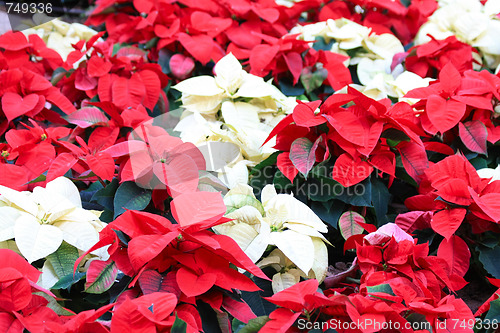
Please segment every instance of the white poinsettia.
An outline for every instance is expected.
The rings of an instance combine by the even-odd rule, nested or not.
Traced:
[[[46,187],[35,187],[32,192],[20,192],[0,185],[0,242],[14,239],[19,252],[31,263],[56,251],[64,241],[82,251],[86,251],[94,245],[99,239],[99,231],[103,229],[106,224],[100,221],[97,215],[82,208],[80,196],[77,188],[68,178],[60,177],[47,183]]]
[[[361,25],[345,18],[335,19],[337,20],[330,19],[326,21],[303,26],[296,26],[291,31],[292,34],[300,34],[297,38],[313,42],[318,37],[324,38],[327,43],[333,40],[334,42],[330,51],[342,54],[347,55],[347,51],[357,50],[355,56],[350,59],[348,65],[358,64],[362,58],[392,60],[393,56],[398,53],[404,52],[404,48],[400,41],[392,34],[377,34],[372,32],[370,28]]]
[[[251,186],[240,184],[229,191],[223,199],[228,209],[225,216],[233,220],[224,224],[214,227],[215,231],[221,234],[227,235],[234,239],[246,254],[256,263],[261,258],[269,245],[275,246],[300,270],[307,276],[313,276],[321,282],[326,275],[328,257],[325,242],[329,243],[322,234],[327,232],[327,227],[311,209],[291,195],[287,194],[277,194],[273,185],[268,185],[263,189],[261,197],[263,201],[258,201],[254,195]]]
[[[415,39],[415,46],[430,41],[430,35],[439,40],[455,35],[457,39],[472,46],[477,48],[482,56],[486,65],[490,68],[496,68],[500,63],[500,45],[498,42],[498,36],[500,33],[500,22],[498,15],[500,12],[500,0],[489,0],[483,6],[479,0],[442,0],[438,2],[439,8],[431,15],[426,23],[422,25]]]
[[[296,103],[295,98],[287,97],[269,82],[265,82],[262,78],[250,74],[244,71],[240,63],[232,54],[228,54],[219,61],[214,68],[215,76],[201,76],[190,78],[179,83],[174,88],[182,92],[181,100],[184,111],[179,122],[174,130],[180,132],[181,140],[200,146],[212,141],[230,142],[238,146],[242,157],[246,162],[236,161],[225,170],[218,173],[220,178],[230,189],[240,182],[248,183],[248,167],[254,166],[274,152],[275,138],[264,145],[265,140],[277,123],[294,110]]]
[[[248,73],[244,71],[239,61],[230,53],[218,61],[214,68],[215,77],[205,75],[189,78],[172,87],[182,93],[181,99],[183,108],[189,111],[204,114],[214,114],[220,110],[221,104],[225,101],[230,101],[243,98],[249,98],[272,99],[276,98],[276,93],[280,91],[259,77]]]
[[[21,31],[27,36],[34,34],[37,35],[45,41],[47,46],[59,53],[64,61],[66,60],[69,54],[75,50],[71,45],[77,43],[81,40],[87,41],[97,34],[98,32],[80,23],[67,23],[56,18],[45,23],[32,28]],[[77,68],[79,62],[74,64]],[[83,56],[81,60],[85,58]]]

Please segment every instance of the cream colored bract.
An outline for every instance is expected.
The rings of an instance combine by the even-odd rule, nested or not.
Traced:
[[[89,211],[82,208],[80,196],[77,188],[68,178],[60,177],[50,182],[44,187],[35,187],[32,192],[19,192],[0,185],[0,241],[6,241],[14,239],[19,251],[30,263],[42,258],[56,251],[64,241],[82,251],[87,251],[99,240],[99,231],[103,229],[106,224],[100,221],[98,216]]]

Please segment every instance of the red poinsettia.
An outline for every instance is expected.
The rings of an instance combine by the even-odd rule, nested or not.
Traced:
[[[291,182],[300,171],[305,177],[317,161],[323,161],[331,155],[336,157],[332,177],[346,187],[354,185],[367,178],[375,168],[394,177],[395,169],[395,155],[391,148],[382,137],[383,132],[390,129],[400,131],[409,138],[410,142],[403,141],[397,146],[406,169],[411,176],[418,180],[427,166],[427,160],[423,143],[418,135],[422,133],[418,126],[418,120],[410,106],[403,102],[392,105],[388,99],[377,101],[369,98],[352,88],[348,88],[348,94],[334,94],[321,105],[319,112],[315,113],[321,101],[298,104],[293,113],[282,120],[273,130],[268,139],[277,136],[275,148],[285,152],[278,156],[278,167]],[[328,133],[324,132],[320,126],[328,126]],[[350,102],[354,104],[348,107],[342,107]]]
[[[443,133],[451,129],[468,116],[472,110],[477,109],[488,110],[492,110],[492,97],[498,95],[498,79],[485,71],[478,75],[471,71],[466,71],[463,76],[452,64],[448,62],[439,73],[439,80],[433,82],[427,87],[414,89],[404,96],[407,97],[421,99],[413,106],[419,110],[424,110],[420,117],[422,125],[426,132],[433,134],[438,132]]]
[[[175,317],[170,316],[174,308],[180,312],[187,311],[185,315],[192,318],[189,322],[192,331],[200,330],[199,317],[193,310],[197,299],[205,302],[217,311],[223,308],[240,320],[246,322],[255,316],[246,303],[234,300],[232,289],[251,291],[259,290],[253,281],[230,266],[232,264],[244,269],[261,278],[268,279],[244,253],[232,239],[223,235],[216,235],[207,229],[213,226],[227,221],[223,216],[226,210],[221,194],[212,192],[194,192],[180,194],[171,202],[171,211],[178,224],[174,224],[165,218],[154,214],[132,211],[127,211],[112,222],[100,233],[100,240],[89,252],[106,245],[111,245],[108,250],[111,258],[122,272],[134,278],[132,286],[139,281],[139,293],[131,289],[128,294],[134,298],[141,294],[146,295],[132,300],[125,298],[118,299],[117,309],[118,319],[112,325],[112,329],[123,329],[127,318],[134,312],[135,325],[156,328],[162,331],[171,326]],[[162,297],[158,312],[145,312],[154,301]]]

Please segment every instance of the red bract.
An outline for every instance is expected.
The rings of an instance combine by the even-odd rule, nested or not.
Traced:
[[[168,104],[166,97],[162,90],[168,84],[168,79],[158,64],[147,63],[145,52],[137,48],[122,48],[115,54],[113,50],[113,44],[106,42],[95,43],[95,39],[86,42],[86,47],[82,51],[77,45],[74,52],[69,57],[74,56],[75,61],[85,55],[84,51],[93,48],[90,56],[79,64],[78,68],[69,70],[70,75],[61,77],[57,84],[65,94],[70,96],[82,106],[82,102],[98,96],[101,103],[107,102],[116,108],[116,112],[108,112],[111,106],[104,104],[96,104],[109,114],[120,126],[130,126],[131,121],[127,124],[125,115],[130,116],[126,111],[131,109],[135,110],[143,106],[151,110],[161,101]],[[148,115],[143,117],[143,121],[149,119]],[[121,114],[125,119],[116,119]],[[68,67],[73,65],[68,59]],[[162,105],[163,110],[169,105]]]
[[[403,163],[408,173],[418,181],[427,166],[427,159],[422,141],[417,133],[422,133],[418,126],[418,121],[411,107],[405,103],[398,103],[392,106],[388,100],[375,101],[349,87],[348,94],[336,94],[327,99],[321,106],[319,113],[315,114],[315,109],[319,106],[319,102],[299,103],[292,115],[285,118],[273,129],[268,139],[277,136],[275,148],[284,152],[278,158],[278,167],[292,182],[299,171],[306,176],[316,162],[320,162],[332,155],[337,158],[333,167],[332,177],[346,187],[354,185],[367,178],[375,168],[394,177],[395,173],[395,153],[382,137],[384,132],[390,129],[399,131],[409,138],[412,142],[401,142],[397,147],[402,157]],[[328,129],[327,134],[321,128],[326,122]],[[342,107],[350,102],[354,104],[348,107]]]
[[[79,147],[69,142],[62,141],[58,143],[62,148],[57,156],[50,165],[47,175],[47,182],[65,174],[68,170],[72,169],[80,174],[92,171],[97,176],[102,179],[111,181],[114,175],[115,169],[115,163],[113,157],[109,154],[102,151],[114,144],[118,136],[119,132],[119,128],[103,127],[99,127],[93,131],[88,140],[88,144],[80,137],[76,135],[76,141],[81,145]]]
[[[0,326],[5,332],[22,333],[25,329],[34,333],[51,332],[64,332],[73,333],[90,331],[98,333],[110,332],[102,323],[96,321],[99,317],[110,309],[114,304],[108,305],[98,310],[84,311],[75,316],[58,316],[53,310],[48,307],[48,299],[34,292],[42,292],[55,297],[51,292],[39,287],[36,283],[41,272],[26,262],[26,260],[11,250],[5,249],[0,249],[0,254],[2,258],[2,268],[0,268]]]
[[[168,189],[169,193],[174,196],[186,192],[194,192],[198,188],[199,170],[205,170],[205,160],[199,149],[191,143],[184,143],[181,139],[169,135],[162,127],[154,126],[149,122],[141,125],[133,131],[127,142],[119,143],[105,151],[115,157],[128,154],[129,158],[125,163],[121,171],[121,181],[136,181],[141,187],[160,190]]]

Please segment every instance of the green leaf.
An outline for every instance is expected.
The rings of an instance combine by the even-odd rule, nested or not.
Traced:
[[[308,69],[303,70],[300,77],[300,81],[304,87],[307,93],[309,93],[318,88],[321,86],[328,75],[328,71],[324,68],[320,68],[320,69],[314,72],[310,72],[312,71]]]
[[[276,309],[277,306],[262,297],[269,297],[273,295],[272,286],[271,281],[264,280],[254,276],[253,275],[252,279],[257,286],[262,290],[258,291],[252,292],[245,291],[241,291],[242,298],[250,307],[254,313],[258,316],[267,316]],[[274,269],[270,268],[264,268],[263,270],[266,274],[271,271],[274,272]]]
[[[348,204],[355,206],[361,206],[372,207],[372,185],[370,181],[370,177],[357,184],[350,187],[344,189],[341,194],[336,198]]]
[[[497,279],[500,279],[500,265],[498,265],[498,259],[500,256],[500,246],[496,246],[495,248],[489,249],[491,248],[486,249],[481,247],[479,249],[479,259],[482,264],[487,272]]]
[[[259,332],[260,329],[270,320],[268,316],[259,316],[259,317],[249,320],[247,324],[246,325],[236,319],[233,320],[233,329],[235,333],[252,333]]]
[[[289,190],[293,185],[287,177],[278,169],[274,175],[273,182],[272,182],[277,192],[286,192],[288,188]],[[295,180],[296,180],[300,178],[296,176]],[[295,181],[293,182],[296,183]]]
[[[336,41],[332,38],[330,42],[328,44],[323,37],[319,36],[318,35],[315,39],[315,41],[313,44],[313,48],[318,51],[320,50],[331,51],[332,47],[335,42]]]
[[[339,223],[339,227],[341,234],[346,241],[349,238],[354,235],[363,234],[364,228],[360,226],[357,222],[365,223],[364,217],[358,213],[353,211],[347,211],[340,216],[338,223]]]
[[[488,167],[487,161],[483,158],[481,157],[477,157],[468,161],[474,166],[474,168],[477,170],[485,168],[489,168]]]
[[[490,308],[485,318],[485,324],[489,322],[490,323],[496,323],[500,322],[500,298],[497,299],[490,302]]]
[[[109,262],[105,262],[99,261],[97,267],[100,271],[95,280],[89,282],[89,276],[87,276],[87,281],[85,285],[85,292],[90,293],[96,294],[100,294],[108,290],[114,283],[119,271],[114,261]],[[95,265],[96,261],[90,263]]]
[[[74,284],[81,280],[86,274],[87,273],[78,272],[73,275],[73,273],[67,275],[61,278],[51,289],[66,289],[70,287]]]
[[[60,279],[64,277],[73,273],[73,268],[76,261],[79,257],[78,249],[71,245],[65,242],[63,242],[59,248],[53,253],[47,256],[46,258],[52,266],[58,278]]]
[[[113,201],[115,196],[115,194],[118,188],[118,179],[114,179],[105,187],[99,190],[92,196],[91,200],[92,202],[96,202],[98,203],[107,209],[111,211],[115,210],[114,209]]]
[[[294,86],[292,80],[287,77],[284,77],[279,80],[279,87],[282,92],[287,96],[298,96],[304,94],[305,91],[300,82],[299,82],[295,85]]]
[[[252,169],[250,173],[250,175],[254,175],[258,173],[265,168],[271,166],[275,166],[277,162],[277,159],[278,155],[282,152],[274,152],[274,153],[254,167]]]
[[[119,230],[112,229],[113,233],[114,231],[115,233],[121,242],[126,246],[128,246],[128,242],[130,241],[130,237],[126,235],[126,234]]]
[[[170,333],[185,333],[187,329],[187,323],[179,318],[176,312],[176,317],[171,329]]]
[[[371,286],[367,286],[367,292],[370,293],[380,292],[395,296],[395,295],[390,285],[388,284],[379,284],[381,285]]]
[[[116,192],[113,203],[115,209],[114,212],[114,218],[115,218],[123,213],[127,210],[142,210],[147,207],[147,206],[151,200],[152,195],[151,191],[137,186],[134,182],[123,182],[119,187]]]
[[[340,217],[344,211],[345,203],[339,200],[334,199],[326,202],[312,202],[310,206],[314,213],[319,217],[325,222],[336,229],[338,228],[338,222]]]
[[[390,201],[391,195],[383,182],[375,178],[373,178],[371,182],[372,186],[372,204],[374,208],[377,219],[377,225],[381,226],[382,225],[388,222],[387,216],[386,215],[388,210],[388,206]]]
[[[23,185],[29,184],[45,181],[46,179],[46,175],[44,174],[42,174],[40,175],[34,179]]]
[[[277,157],[281,152],[275,152],[266,159],[253,168],[250,173],[250,178],[249,185],[254,189],[254,193],[257,193],[258,198],[264,187],[269,184],[273,184],[273,180],[276,173],[278,169],[276,166]]]
[[[44,298],[48,301],[48,303],[45,307],[49,308],[54,311],[57,315],[64,316],[69,316],[74,315],[73,313],[67,310],[59,304],[55,298],[49,295],[44,292],[35,292],[32,294],[40,296]]]

